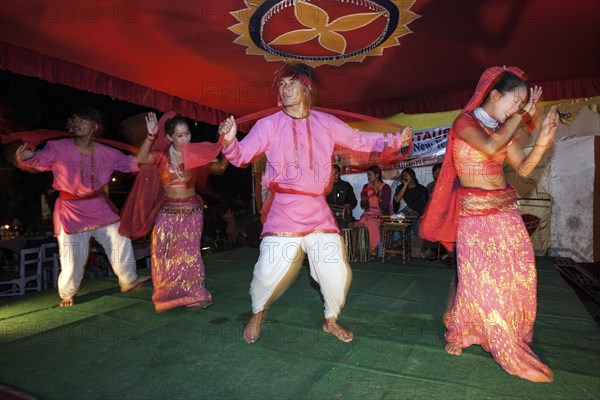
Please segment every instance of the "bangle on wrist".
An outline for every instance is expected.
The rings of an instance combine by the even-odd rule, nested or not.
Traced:
[[[518,111],[517,110],[517,114],[521,116],[521,123],[526,127],[529,132],[533,132],[535,129],[536,125],[531,115],[528,111],[522,109]]]
[[[534,147],[540,147],[545,149],[545,147],[546,149],[548,145],[541,145],[536,143],[535,142]]]

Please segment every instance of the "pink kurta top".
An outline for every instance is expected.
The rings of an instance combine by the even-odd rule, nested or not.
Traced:
[[[33,158],[22,162],[26,166],[39,171],[52,171],[54,178],[53,185],[54,189],[79,197],[89,196],[101,190],[103,186],[108,184],[113,172],[118,171],[126,173],[139,171],[136,157],[126,155],[115,149],[95,142],[93,146],[93,155],[84,155],[80,153],[72,139],[48,141],[44,148],[36,152]],[[111,209],[104,196],[96,196],[91,198],[79,200],[68,200],[58,197],[54,209],[54,234],[57,236],[61,225],[65,232],[69,234],[92,230],[119,221],[119,216]]]
[[[352,128],[334,116],[313,110],[307,118],[295,119],[280,111],[257,122],[246,137],[240,143],[235,138],[232,144],[224,148],[223,153],[233,165],[238,166],[247,164],[260,154],[266,153],[267,165],[261,184],[266,187],[276,184],[283,190],[303,191],[306,195],[287,193],[276,193],[261,236],[302,236],[315,232],[339,232],[324,195],[324,191],[331,183],[332,154],[335,145],[363,152],[381,152],[384,148],[384,135],[379,133],[362,132]]]

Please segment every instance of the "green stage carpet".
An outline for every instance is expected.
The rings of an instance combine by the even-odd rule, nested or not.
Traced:
[[[250,315],[248,289],[258,249],[243,248],[206,256],[207,288],[213,293],[214,303],[209,309],[192,311],[182,308],[156,315],[152,306],[150,286],[139,291],[121,294],[113,277],[84,282],[75,307],[59,309],[57,293],[50,291],[0,299],[0,383],[42,399],[442,399],[597,399],[600,395],[600,329],[547,258],[539,258],[538,316],[533,349],[555,372],[555,381],[550,384],[534,384],[507,374],[478,346],[467,348],[459,358],[444,353],[442,316],[449,287],[456,272],[440,263],[414,261],[404,266],[397,261],[353,264],[353,280],[340,322],[354,332],[354,342],[346,344],[322,332],[322,300],[305,266],[292,287],[269,309],[261,340],[252,346],[241,341],[242,330]]]

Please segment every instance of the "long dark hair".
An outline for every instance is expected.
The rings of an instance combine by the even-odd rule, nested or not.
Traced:
[[[482,103],[483,104],[488,101],[491,93],[494,90],[498,91],[501,94],[512,91],[519,87],[524,87],[526,90],[526,95],[525,102],[527,102],[529,95],[529,91],[530,87],[528,81],[525,81],[513,74],[507,71],[503,73],[499,76],[498,80],[492,89],[488,94]]]
[[[401,175],[405,172],[409,174],[415,184],[419,184],[419,182],[416,176],[416,175],[415,171],[411,168],[406,168],[402,170]]]
[[[382,171],[380,167],[376,165],[372,165],[366,170],[369,171],[370,171],[375,174],[378,180],[382,182],[383,182],[382,173]]]

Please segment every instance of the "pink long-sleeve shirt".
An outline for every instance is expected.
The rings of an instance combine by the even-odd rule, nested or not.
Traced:
[[[95,142],[93,146],[93,156],[80,154],[72,138],[48,141],[44,148],[35,152],[34,158],[19,162],[25,166],[40,171],[52,171],[54,177],[53,186],[56,190],[80,197],[87,197],[102,189],[104,185],[108,184],[114,170],[126,173],[139,171],[136,157],[126,155],[117,150],[105,145]],[[56,202],[53,215],[54,227],[54,234],[57,236],[61,225],[65,232],[69,234],[92,230],[119,221],[119,216],[111,209],[104,196],[96,196],[90,198],[78,200],[67,200],[59,197]]]
[[[261,183],[265,187],[270,187],[274,183],[284,190],[291,190],[306,193],[306,195],[291,193],[276,193],[266,221],[264,223],[262,236],[302,236],[315,232],[339,232],[337,226],[324,196],[325,190],[331,183],[332,156],[335,145],[363,152],[381,152],[384,148],[384,134],[364,132],[352,128],[337,118],[329,114],[312,110],[309,117],[301,119],[295,119],[281,111],[258,121],[242,141],[235,140],[223,149],[223,153],[233,165],[238,167],[249,163],[260,154],[266,153],[267,167]]]

